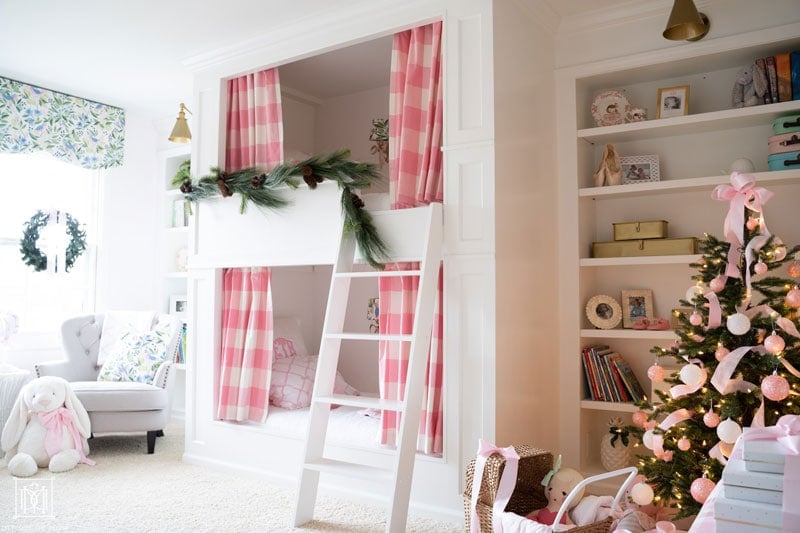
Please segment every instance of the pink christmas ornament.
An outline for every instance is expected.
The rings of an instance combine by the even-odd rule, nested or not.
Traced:
[[[653,382],[659,382],[663,381],[665,372],[663,367],[662,367],[656,363],[648,368],[647,373],[648,378]]]
[[[693,326],[698,326],[702,324],[702,315],[696,310],[691,313],[689,320],[690,324],[695,325]]]
[[[684,451],[688,451],[691,447],[691,442],[688,438],[684,436],[679,439],[677,443],[679,450]]]
[[[706,426],[710,428],[714,428],[718,426],[720,422],[720,417],[714,411],[708,411],[703,417],[703,421]]]
[[[787,250],[785,246],[781,245],[777,247],[776,247],[773,252],[773,256],[776,261],[781,261],[786,258],[787,252]]]
[[[767,266],[764,262],[760,261],[754,266],[754,270],[756,274],[762,274],[766,273],[768,270]]]
[[[715,351],[715,357],[718,362],[721,362],[730,352],[728,349],[723,346],[719,346]]]
[[[709,284],[710,289],[714,292],[717,293],[724,289],[726,283],[725,278],[721,276],[717,276],[710,281]]]
[[[699,503],[704,503],[715,486],[714,482],[707,478],[697,478],[691,483],[690,492],[693,498]]]
[[[774,401],[781,401],[788,397],[790,390],[790,386],[787,380],[782,376],[775,374],[763,378],[761,385],[761,390],[764,397]]]
[[[649,430],[651,430],[657,426],[657,422],[654,420],[647,420],[644,425],[644,429]]]
[[[800,308],[800,289],[796,286],[788,292],[785,299],[787,304],[788,305],[795,308]]]
[[[647,421],[647,417],[648,417],[647,413],[641,410],[638,410],[632,414],[632,420],[633,424],[640,428],[644,428],[644,426]]]
[[[783,351],[785,347],[785,342],[783,338],[779,335],[774,332],[766,338],[763,343],[765,348],[767,352],[773,355],[777,354]]]
[[[791,277],[796,278],[800,277],[800,261],[793,261],[787,265],[787,274]]]
[[[757,218],[749,218],[746,223],[746,227],[751,231],[758,227],[759,223],[759,219]]]

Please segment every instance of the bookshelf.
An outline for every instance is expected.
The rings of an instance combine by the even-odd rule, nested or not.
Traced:
[[[668,318],[693,281],[691,264],[699,255],[604,258],[591,258],[591,242],[613,240],[612,223],[651,220],[668,220],[668,237],[701,237],[706,233],[722,236],[727,204],[710,199],[715,186],[729,182],[728,165],[737,158],[748,158],[756,165],[756,183],[776,193],[767,208],[770,230],[791,245],[800,242],[800,228],[796,223],[795,199],[800,192],[800,170],[767,171],[767,142],[774,118],[800,112],[800,100],[730,110],[731,88],[737,68],[762,57],[800,48],[800,24],[793,24],[617,58],[557,69],[557,106],[560,213],[560,346],[562,394],[561,419],[576,421],[577,429],[568,439],[563,429],[561,441],[565,464],[575,465],[587,475],[601,472],[599,445],[609,417],[635,412],[632,403],[592,401],[586,395],[581,350],[590,345],[607,345],[627,360],[647,394],[651,395],[651,383],[645,373],[655,359],[649,349],[670,344],[677,338],[673,331],[640,331],[628,329],[593,329],[583,312],[587,301],[596,294],[608,294],[619,300],[622,289],[653,289],[655,316]],[[658,155],[661,181],[595,188],[593,177],[606,143],[612,143],[621,155]],[[634,106],[647,107],[650,120],[596,128],[590,110],[593,97],[605,90],[622,91]],[[689,115],[654,120],[657,88],[690,84]],[[670,358],[664,365],[675,364]]]

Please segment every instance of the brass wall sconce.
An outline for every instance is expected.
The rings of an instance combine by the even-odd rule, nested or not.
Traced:
[[[708,33],[710,26],[710,20],[705,14],[698,12],[693,0],[675,0],[673,7],[668,20],[666,28],[663,33],[663,37],[670,40],[679,40],[696,41],[701,39]]]
[[[187,143],[191,141],[191,135],[185,115],[185,112],[189,112],[191,115],[191,111],[186,107],[184,103],[180,103],[180,110],[176,122],[168,139],[169,141],[181,143]]]

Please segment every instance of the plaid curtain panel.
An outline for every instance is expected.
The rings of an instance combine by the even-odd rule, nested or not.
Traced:
[[[263,167],[266,171],[281,163],[283,158],[283,135],[282,112],[278,70],[274,68],[228,80],[227,134],[226,141],[226,170],[230,172],[250,167]]]
[[[442,159],[441,151],[442,139],[442,108],[441,36],[442,22],[432,24],[395,34],[392,50],[390,88],[389,148],[390,194],[394,208],[408,208],[443,200]]]
[[[269,269],[264,267],[225,269],[223,276],[222,342],[219,400],[217,417],[222,420],[248,421],[263,422],[267,414],[268,397],[273,343],[271,286]]]
[[[409,208],[443,201],[442,158],[441,21],[394,35],[390,95],[390,194],[393,209]],[[443,420],[442,397],[443,375],[443,272],[440,265],[433,328],[426,375],[417,449],[427,454],[441,454],[443,449]],[[379,279],[380,314],[378,331],[383,334],[411,334],[419,283],[418,276]],[[410,344],[383,340],[379,344],[380,398],[396,400],[403,399],[406,384]],[[382,414],[381,444],[395,445],[400,425],[400,413],[385,410]],[[387,265],[388,269],[405,270],[420,268],[418,263]]]
[[[220,420],[250,421],[263,422],[267,415],[273,344],[272,299],[269,268],[225,269],[223,276],[223,304],[219,399],[217,415]],[[278,69],[271,69],[228,80],[227,134],[226,139],[226,170],[230,172],[249,167],[263,167],[266,171],[281,163],[283,155],[283,130]]]

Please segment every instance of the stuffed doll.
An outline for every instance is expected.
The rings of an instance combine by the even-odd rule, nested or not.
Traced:
[[[763,104],[765,95],[767,90],[767,81],[766,72],[757,64],[753,64],[749,66],[743,67],[738,71],[734,84],[732,92],[732,106],[735,108],[748,107]]]
[[[89,451],[87,438],[91,435],[90,420],[87,412],[72,390],[68,382],[61,377],[46,376],[33,380],[24,386],[18,396],[0,437],[0,444],[5,452],[9,472],[16,477],[27,477],[36,473],[39,467],[48,467],[50,471],[56,473],[71,470],[79,463],[95,464],[85,456]]]
[[[545,494],[548,501],[547,507],[533,511],[525,517],[543,524],[552,525],[560,508],[570,493],[584,478],[578,471],[571,468],[561,468],[561,456],[558,456],[553,469],[542,479],[542,485],[546,487]],[[584,489],[581,489],[570,505],[569,509],[575,508],[583,496]],[[560,524],[573,524],[566,511],[560,520]]]

